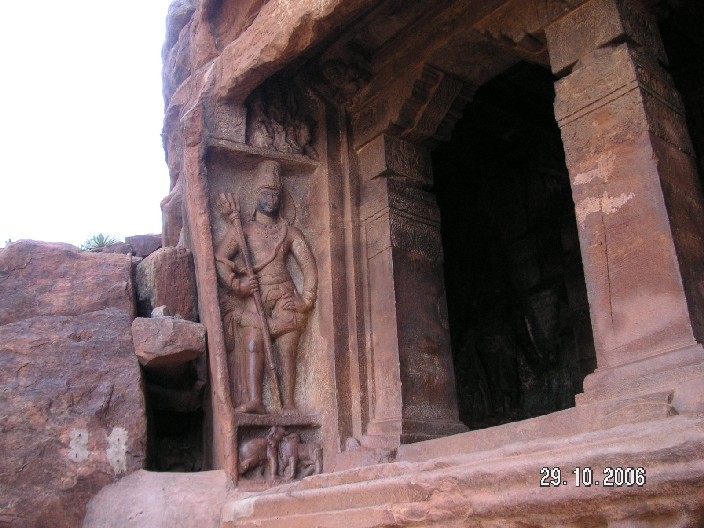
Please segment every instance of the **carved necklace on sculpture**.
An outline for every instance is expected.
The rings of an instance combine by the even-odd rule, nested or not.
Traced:
[[[260,223],[255,220],[255,224],[258,228],[258,232],[265,238],[273,239],[275,242],[274,248],[270,254],[263,257],[261,262],[254,266],[254,270],[256,274],[275,259],[277,254],[281,251],[288,231],[288,225],[285,221],[270,225]]]
[[[273,239],[278,242],[282,231],[286,231],[282,229],[282,224],[287,225],[283,222],[277,222],[273,224],[265,224],[258,221],[256,224],[262,237],[268,239]]]

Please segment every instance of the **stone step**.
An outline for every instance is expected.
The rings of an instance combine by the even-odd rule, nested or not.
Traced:
[[[675,416],[668,419],[622,426],[606,431],[591,432],[568,439],[545,443],[545,448],[526,453],[503,450],[437,459],[423,463],[396,463],[349,471],[342,475],[320,475],[242,499],[231,501],[224,507],[222,520],[225,527],[256,527],[422,526],[463,526],[469,516],[477,520],[485,516],[493,521],[541,519],[535,526],[565,525],[599,510],[601,518],[638,517],[645,503],[664,510],[701,511],[704,506],[704,438],[701,433],[704,423],[701,418]],[[575,486],[574,467],[590,467],[595,480],[603,480],[603,468],[608,467],[644,467],[647,474],[646,486]],[[568,482],[559,486],[540,487],[542,467],[561,468],[561,480]]]

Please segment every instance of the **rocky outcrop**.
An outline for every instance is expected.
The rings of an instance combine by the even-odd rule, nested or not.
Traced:
[[[143,258],[147,256],[162,247],[162,234],[146,234],[144,235],[137,235],[125,237],[125,243],[130,245],[133,249],[133,254],[134,256]]]
[[[31,317],[46,315],[79,315],[111,307],[129,312],[133,311],[132,282],[130,272],[131,260],[123,255],[82,252],[76,247],[66,244],[53,244],[30,241],[18,241],[0,250],[0,325],[16,322]]]
[[[137,265],[136,280],[139,312],[141,316],[148,317],[153,309],[160,306],[166,306],[171,314],[182,316],[186,320],[196,321],[198,317],[194,261],[191,253],[187,248],[167,247],[155,251]]]
[[[123,255],[83,252],[70,245],[20,241],[0,250],[0,388],[0,476],[0,525],[4,527],[79,527],[89,500],[104,486],[144,465],[146,444],[146,416],[139,369],[131,339],[131,324],[134,304],[131,277],[131,260]]]

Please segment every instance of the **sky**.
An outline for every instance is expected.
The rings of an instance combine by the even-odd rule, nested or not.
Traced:
[[[3,71],[0,94],[3,107],[0,122],[0,249],[9,240],[32,239],[80,245],[93,235],[103,233],[122,239],[126,236],[161,232],[160,200],[169,193],[169,180],[160,136],[164,109],[161,91],[161,48],[165,33],[165,20],[170,0],[122,0],[116,3],[93,0],[38,0],[4,2],[3,7],[3,29],[0,33],[0,64]]]

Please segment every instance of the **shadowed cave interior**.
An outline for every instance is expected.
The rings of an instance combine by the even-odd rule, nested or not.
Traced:
[[[574,395],[582,391],[582,380],[597,367],[573,203],[560,134],[553,112],[554,78],[548,69],[521,62],[480,88],[457,124],[451,140],[433,151],[434,189],[441,209],[446,287],[460,419],[472,430],[537,416],[574,406]]]

